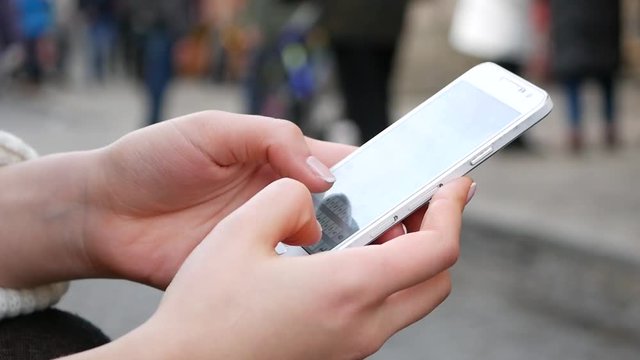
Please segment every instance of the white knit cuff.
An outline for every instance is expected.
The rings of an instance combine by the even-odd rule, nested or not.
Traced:
[[[27,314],[47,308],[57,303],[69,288],[69,282],[51,284],[29,289],[8,289],[0,288],[0,320],[21,315]],[[37,157],[37,153],[20,139],[6,132],[0,131],[0,166],[8,165],[22,161],[29,160]]]
[[[0,320],[28,314],[45,309],[57,303],[67,291],[69,287],[69,282],[51,284],[29,289],[17,290],[0,288]]]
[[[35,151],[20,139],[11,134],[0,130],[0,166],[7,165],[36,158],[37,154]]]

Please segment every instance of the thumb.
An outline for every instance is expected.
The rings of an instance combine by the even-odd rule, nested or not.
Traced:
[[[247,202],[218,224],[206,241],[215,241],[217,247],[234,248],[245,251],[253,251],[258,248],[269,254],[274,254],[274,249],[279,242],[285,242],[292,245],[310,245],[318,241],[321,235],[321,229],[316,219],[310,192],[303,184],[295,180],[285,178],[271,183]]]

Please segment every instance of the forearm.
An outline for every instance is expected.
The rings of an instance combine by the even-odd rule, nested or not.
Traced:
[[[89,350],[81,353],[62,358],[61,360],[89,360],[134,359],[143,360],[147,359],[151,360],[174,359],[195,359],[202,358],[202,356],[197,356],[196,348],[198,347],[197,336],[190,335],[191,340],[184,341],[189,334],[176,334],[174,328],[170,326],[154,325],[146,323],[140,327],[112,342],[94,349]],[[221,356],[217,357],[208,356],[207,358],[230,358]],[[212,334],[212,338],[215,338],[215,334]],[[211,351],[207,355],[212,355]]]
[[[86,272],[89,266],[80,246],[84,230],[83,223],[86,207],[87,175],[91,170],[91,158],[94,152],[79,152],[45,157],[35,160],[0,168],[0,287],[22,288],[87,276]]]

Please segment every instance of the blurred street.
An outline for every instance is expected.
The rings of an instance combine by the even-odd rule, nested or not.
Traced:
[[[429,317],[393,337],[372,359],[491,359],[495,360],[574,359],[640,359],[640,193],[636,184],[640,174],[640,80],[629,71],[620,83],[618,112],[622,145],[617,151],[606,151],[601,134],[600,97],[593,83],[585,87],[585,152],[573,155],[567,148],[567,107],[563,89],[555,83],[539,84],[551,94],[556,107],[550,116],[526,134],[532,151],[503,151],[470,174],[478,184],[478,192],[465,214],[461,257],[453,272],[453,291],[448,300]],[[37,90],[20,84],[0,85],[0,128],[18,135],[44,155],[58,152],[91,149],[103,146],[144,125],[146,106],[142,86],[120,74],[100,84],[85,80],[84,58],[74,53],[68,84],[48,83]],[[409,15],[407,33],[400,52],[393,111],[397,119],[478,61],[455,53],[448,45],[446,35],[452,6],[450,2],[416,2]],[[59,307],[83,316],[115,339],[139,325],[153,313],[163,293],[153,289],[123,281],[105,280],[75,281]],[[238,112],[244,111],[242,87],[238,83],[214,84],[209,80],[182,80],[169,87],[165,118],[211,109]],[[353,129],[336,120],[339,104],[334,88],[330,88],[318,110],[322,115],[317,125],[331,140],[348,141],[356,137]]]
[[[468,210],[462,250],[463,255],[454,273],[454,292],[447,303],[432,316],[392,339],[376,358],[385,359],[449,358],[534,359],[546,358],[585,359],[637,359],[640,354],[640,305],[632,300],[640,298],[640,283],[633,283],[640,275],[640,224],[637,220],[640,207],[640,193],[632,186],[640,175],[639,123],[633,115],[639,90],[630,82],[624,86],[626,147],[618,153],[607,153],[598,146],[582,157],[570,156],[562,146],[562,100],[556,94],[556,112],[530,133],[538,151],[533,154],[503,153],[490,160],[472,175],[479,184],[479,192]],[[116,81],[102,87],[81,87],[69,89],[45,88],[41,94],[28,100],[9,94],[0,100],[1,127],[23,137],[43,154],[100,147],[140,126],[141,109],[139,95],[129,83]],[[111,336],[116,337],[133,328],[152,313],[161,296],[159,292],[122,281],[77,281],[60,307],[79,313],[98,324]],[[170,116],[206,109],[239,111],[239,89],[183,82],[175,87]],[[417,97],[402,96],[398,113],[406,112]],[[594,266],[607,271],[594,271]]]

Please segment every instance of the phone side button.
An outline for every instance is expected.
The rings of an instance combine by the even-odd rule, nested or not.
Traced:
[[[470,165],[473,166],[477,165],[486,159],[492,154],[494,150],[493,147],[489,147],[480,153],[480,154],[470,161]]]
[[[282,243],[278,243],[275,249],[276,254],[278,255],[282,255],[286,254],[288,249],[287,246]]]

